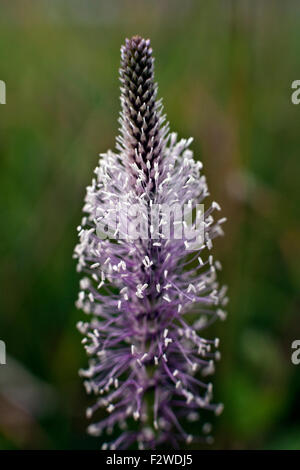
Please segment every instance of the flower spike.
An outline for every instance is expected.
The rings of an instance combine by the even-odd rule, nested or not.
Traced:
[[[111,436],[101,448],[113,450],[136,446],[140,449],[152,449],[162,445],[183,446],[198,440],[212,442],[210,423],[202,423],[203,437],[191,435],[188,431],[191,422],[199,420],[199,410],[211,410],[220,415],[223,405],[212,403],[212,385],[206,378],[215,371],[215,361],[221,357],[218,351],[219,340],[203,337],[203,331],[216,319],[225,319],[226,287],[219,288],[216,272],[222,267],[213,257],[213,240],[223,233],[221,226],[225,219],[215,220],[215,215],[221,208],[215,201],[204,210],[204,200],[209,194],[201,163],[195,161],[189,147],[192,140],[177,140],[176,134],[170,132],[163,115],[161,101],[157,100],[157,86],[154,80],[154,62],[150,40],[135,36],[127,40],[121,49],[121,98],[120,135],[117,139],[116,152],[109,151],[101,156],[91,184],[87,189],[82,222],[78,228],[79,238],[74,254],[78,261],[77,270],[83,274],[76,306],[88,315],[88,321],[78,323],[78,328],[83,335],[83,343],[90,360],[88,369],[80,371],[87,392],[97,396],[97,402],[87,410],[87,418],[95,416],[100,408],[106,409],[106,417],[88,427],[89,434]]]

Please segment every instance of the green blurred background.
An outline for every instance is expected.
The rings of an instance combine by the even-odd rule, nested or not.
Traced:
[[[7,105],[0,105],[1,195],[1,298],[0,337],[7,345],[7,366],[0,366],[0,449],[99,449],[101,442],[85,435],[86,422],[84,411],[89,402],[77,372],[87,362],[75,324],[84,315],[74,308],[79,282],[72,256],[86,186],[90,181],[100,152],[113,148],[118,129],[119,96],[118,83],[119,51],[125,37],[140,34],[151,38],[156,58],[156,76],[171,126],[182,137],[194,136],[193,150],[203,162],[212,197],[220,203],[227,218],[226,236],[214,245],[224,268],[220,279],[229,286],[230,301],[228,320],[207,333],[221,337],[222,360],[218,365],[214,380],[217,399],[225,403],[225,412],[215,422],[215,448],[238,449],[300,449],[300,368],[291,364],[291,342],[300,338],[299,311],[300,249],[299,132],[300,106],[291,104],[291,82],[300,78],[300,5],[298,1],[248,0],[209,1],[191,0],[116,0],[112,1],[88,0],[0,0],[0,78],[7,84]]]

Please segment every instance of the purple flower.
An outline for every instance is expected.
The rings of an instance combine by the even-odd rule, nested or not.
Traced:
[[[176,134],[170,133],[162,112],[162,102],[157,100],[157,86],[154,81],[153,58],[149,40],[135,36],[121,47],[121,132],[117,140],[117,152],[109,151],[101,156],[92,184],[87,189],[82,224],[78,228],[80,241],[75,250],[79,271],[86,274],[80,282],[80,291],[77,306],[90,316],[88,322],[79,322],[78,327],[84,336],[83,342],[90,359],[89,368],[81,372],[87,392],[97,395],[97,401],[86,413],[91,418],[101,407],[106,410],[105,417],[88,428],[90,434],[98,436],[103,432],[114,437],[101,448],[108,449],[124,449],[136,443],[140,449],[154,448],[163,444],[175,447],[199,438],[189,434],[190,422],[199,420],[198,410],[211,410],[218,414],[222,411],[222,405],[212,403],[212,385],[202,378],[214,373],[214,361],[219,358],[218,339],[205,339],[201,332],[217,318],[225,319],[226,314],[222,308],[227,302],[225,287],[219,289],[215,272],[222,267],[212,257],[213,238],[223,234],[221,226],[225,219],[214,221],[213,213],[221,208],[214,202],[201,213],[199,206],[209,194],[205,178],[201,173],[202,164],[195,161],[189,147],[191,139],[177,141]],[[187,208],[193,221],[176,217],[178,207]],[[207,442],[211,441],[210,423],[201,422],[201,427]]]

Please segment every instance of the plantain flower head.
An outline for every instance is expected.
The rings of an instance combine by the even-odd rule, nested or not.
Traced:
[[[222,267],[213,257],[213,240],[223,233],[221,226],[225,218],[215,221],[215,213],[221,209],[215,201],[204,208],[204,200],[209,195],[201,162],[194,160],[190,146],[192,139],[178,139],[165,122],[161,101],[157,99],[157,85],[154,80],[154,61],[149,40],[134,36],[121,47],[121,66],[120,70],[121,92],[120,134],[117,138],[116,152],[102,153],[91,184],[87,189],[82,222],[78,229],[79,241],[74,254],[78,261],[76,269],[83,274],[77,305],[87,316],[87,320],[78,323],[86,351],[90,358],[88,370],[80,370],[87,392],[96,395],[95,403],[87,410],[87,416],[96,420],[87,430],[94,436],[106,435],[102,449],[125,449],[134,445],[141,449],[151,449],[168,445],[177,448],[198,440],[211,442],[210,424],[202,421],[198,411],[210,410],[218,414],[222,411],[222,405],[213,402],[212,386],[207,377],[214,372],[215,361],[219,359],[218,339],[204,337],[204,331],[216,318],[225,319],[226,287],[219,288],[216,272]],[[200,435],[190,435],[191,422],[199,422]]]

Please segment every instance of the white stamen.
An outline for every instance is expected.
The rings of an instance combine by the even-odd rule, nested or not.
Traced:
[[[224,406],[221,402],[219,405],[218,404],[215,410],[215,413],[217,416],[221,414],[223,412]]]
[[[97,262],[93,264],[89,267],[92,269],[95,269],[99,267],[101,265]]]
[[[115,408],[116,407],[112,404],[110,404],[107,408],[107,410],[110,414]]]
[[[219,212],[221,209],[221,208],[219,204],[217,202],[213,201],[212,206],[213,209],[217,209]]]

